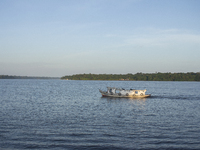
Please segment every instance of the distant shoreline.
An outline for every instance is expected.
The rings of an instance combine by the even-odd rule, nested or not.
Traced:
[[[72,80],[86,80],[113,81],[200,81],[200,72],[194,73],[195,72],[181,73],[163,73],[157,72],[159,73],[148,73],[124,74],[79,74],[64,76],[60,78],[61,77],[48,77],[22,76],[4,75],[0,75],[0,79],[53,79]]]
[[[79,74],[64,76],[60,78],[63,80],[100,80],[107,81],[105,80],[118,81],[200,81],[200,72],[196,73],[192,72],[184,73],[163,73],[157,72],[159,73],[147,73],[125,74]]]
[[[60,77],[42,77],[28,76],[19,76],[5,75],[0,75],[0,79],[60,79]]]

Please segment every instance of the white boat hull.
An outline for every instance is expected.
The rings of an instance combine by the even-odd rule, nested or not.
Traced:
[[[109,89],[107,92],[99,90],[102,95],[102,97],[109,97],[124,98],[144,98],[149,97],[152,95],[150,94],[147,95],[145,94],[146,90],[120,90],[120,92],[118,93],[115,92],[116,91],[116,88],[112,88],[115,89],[114,92],[110,92],[109,93]]]

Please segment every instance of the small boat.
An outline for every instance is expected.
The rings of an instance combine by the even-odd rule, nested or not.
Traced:
[[[107,91],[103,91],[99,89],[99,90],[102,95],[102,97],[119,97],[134,98],[144,98],[152,96],[150,95],[152,94],[145,95],[146,89],[144,90],[136,90],[134,89],[126,90],[122,88],[108,87],[107,86]]]

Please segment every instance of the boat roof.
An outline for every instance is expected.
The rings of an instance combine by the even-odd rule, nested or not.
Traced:
[[[111,87],[107,87],[107,89],[111,89],[120,90],[124,90],[121,88]]]
[[[113,89],[117,90],[122,91],[122,90],[129,91],[129,90],[126,90],[122,88],[111,87],[107,87],[108,90]],[[146,89],[144,90],[140,90],[130,89],[130,90],[139,91],[146,91]]]

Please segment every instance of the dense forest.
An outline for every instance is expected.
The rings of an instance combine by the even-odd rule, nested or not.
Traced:
[[[70,80],[125,80],[142,81],[200,81],[200,72],[196,73],[191,72],[185,73],[161,73],[157,72],[159,73],[148,73],[126,74],[79,74],[67,76],[62,77],[61,79]]]
[[[24,76],[16,76],[4,75],[0,75],[0,79],[58,79],[60,78],[50,77],[38,77]]]

